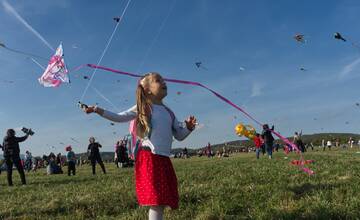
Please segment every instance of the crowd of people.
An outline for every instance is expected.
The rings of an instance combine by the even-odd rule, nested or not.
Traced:
[[[324,151],[326,150],[331,150],[332,148],[343,149],[349,148],[351,149],[356,146],[360,148],[360,139],[356,142],[351,136],[348,141],[341,141],[340,138],[329,138],[328,140],[322,139],[321,144],[319,145],[314,145],[312,141],[305,143],[302,138],[302,131],[299,132],[295,132],[292,141],[295,146],[288,144],[284,144],[282,148],[287,153],[299,150],[303,153],[311,149],[312,151],[316,150],[316,151],[320,150]],[[272,152],[279,150],[281,144],[274,143],[274,139],[271,134],[271,130],[275,127],[269,129],[268,125],[264,124],[263,131],[261,135],[257,133],[255,134],[255,138],[253,139],[255,147],[254,151],[256,152],[256,158],[259,159],[261,153],[264,155],[266,151],[270,159],[272,158]],[[250,153],[253,150],[249,150]]]
[[[3,151],[4,160],[0,161],[0,170],[7,170],[7,179],[9,187],[13,185],[12,178],[13,169],[14,167],[18,170],[22,184],[26,184],[25,172],[36,172],[38,169],[45,168],[48,175],[59,174],[64,174],[63,167],[67,166],[67,176],[76,175],[76,167],[90,162],[92,169],[92,174],[96,175],[96,164],[99,164],[104,174],[106,174],[105,166],[100,154],[101,144],[95,141],[95,137],[90,137],[87,152],[87,160],[84,160],[80,155],[78,158],[70,145],[65,148],[66,156],[59,153],[56,155],[52,152],[48,155],[44,155],[41,157],[34,157],[30,151],[26,151],[23,158],[20,154],[20,150],[19,143],[24,141],[29,137],[29,133],[21,137],[17,137],[14,129],[8,129],[7,134],[4,138],[3,145],[0,145]],[[132,167],[134,161],[129,156],[127,146],[127,140],[124,139],[117,142],[115,146],[115,157],[114,159],[116,166],[120,168],[125,167]]]

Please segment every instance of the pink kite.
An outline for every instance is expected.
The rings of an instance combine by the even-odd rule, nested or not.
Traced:
[[[55,55],[52,56],[45,71],[42,76],[38,79],[41,85],[45,87],[58,87],[62,82],[67,83],[71,82],[70,81],[68,75],[68,71],[64,62],[62,44],[60,44],[57,49]]]

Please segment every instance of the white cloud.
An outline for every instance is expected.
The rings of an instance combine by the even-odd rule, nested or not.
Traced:
[[[24,20],[10,4],[5,0],[3,0],[2,3],[2,4],[6,11],[13,15],[19,21],[30,31],[37,37],[48,47],[52,50],[54,51],[54,48],[46,41],[44,37],[33,28],[28,22]]]
[[[254,83],[252,87],[251,97],[255,97],[260,96],[263,94],[262,90],[264,86],[262,84],[258,83]]]
[[[339,76],[341,78],[346,76],[352,72],[353,72],[356,67],[360,64],[360,58],[358,58],[356,59],[350,63],[345,66],[344,67],[340,73]]]

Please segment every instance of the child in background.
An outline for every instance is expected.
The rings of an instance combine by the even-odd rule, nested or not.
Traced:
[[[262,143],[263,145],[261,138],[260,139],[260,134],[258,133],[257,132],[253,140],[256,148],[256,158],[259,159],[259,157],[261,149]]]
[[[76,156],[74,152],[73,153],[72,148],[71,146],[67,146],[65,150],[67,151],[67,155],[66,155],[68,166],[68,176],[70,176],[72,171],[72,175],[75,175],[76,171]]]

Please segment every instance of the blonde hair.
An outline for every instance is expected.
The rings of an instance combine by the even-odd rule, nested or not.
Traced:
[[[143,138],[150,133],[151,127],[150,123],[151,119],[151,103],[148,94],[146,93],[146,89],[148,88],[150,83],[150,79],[154,76],[159,75],[160,77],[160,74],[155,72],[150,72],[146,74],[139,80],[139,81],[136,92],[137,112],[137,122],[136,126],[137,130],[137,135],[142,138]]]

